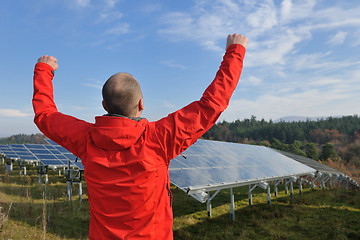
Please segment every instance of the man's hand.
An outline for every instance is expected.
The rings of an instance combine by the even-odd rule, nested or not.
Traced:
[[[239,35],[236,33],[231,35],[228,35],[226,49],[231,45],[234,44],[239,44],[243,46],[245,49],[247,46],[248,40],[245,36],[241,35]]]
[[[38,63],[41,62],[45,63],[51,66],[55,72],[58,68],[57,60],[56,58],[52,56],[44,55],[45,56],[41,56],[38,60]]]

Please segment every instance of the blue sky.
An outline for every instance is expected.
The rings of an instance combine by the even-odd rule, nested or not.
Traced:
[[[316,0],[283,1],[217,0],[159,1],[96,0],[0,0],[0,137],[20,133],[38,133],[37,127],[33,123],[33,115],[31,102],[33,69],[37,58],[44,54],[53,55],[58,59],[59,67],[54,80],[55,98],[59,111],[92,122],[95,116],[104,114],[101,104],[101,87],[108,77],[117,72],[130,72],[140,81],[146,106],[142,115],[150,120],[157,120],[199,98],[216,73],[223,56],[227,34],[236,32],[248,36],[249,42],[240,83],[234,94],[229,106],[220,119],[230,121],[247,118],[254,114],[258,119],[273,120],[286,116],[297,116],[316,117],[360,114],[360,2],[356,0],[348,1]]]

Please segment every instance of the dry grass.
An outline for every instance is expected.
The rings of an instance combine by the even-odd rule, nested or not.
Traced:
[[[253,206],[248,206],[247,187],[235,189],[235,222],[230,221],[229,210],[230,197],[229,191],[223,190],[212,200],[212,218],[207,217],[206,205],[198,202],[173,186],[174,202],[173,206],[174,216],[174,238],[180,240],[237,239],[360,239],[360,193],[340,189],[328,190],[324,191],[305,188],[301,197],[296,191],[292,199],[280,189],[279,196],[273,199],[271,207],[266,204],[266,193],[261,189],[254,190]],[[66,195],[66,184],[63,177],[59,177],[57,172],[50,172],[49,181],[45,194],[43,185],[39,185],[36,170],[30,167],[28,169],[28,176],[20,176],[16,169],[10,173],[5,172],[4,165],[0,165],[0,225],[0,239],[88,239],[88,230],[90,217],[88,200],[86,194],[86,184],[83,184],[84,192],[82,204],[77,199],[77,185],[73,186],[74,196],[73,202],[69,202]]]

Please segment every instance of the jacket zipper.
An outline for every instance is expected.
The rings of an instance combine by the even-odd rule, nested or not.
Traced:
[[[168,195],[170,199],[170,208],[172,205],[173,198],[172,193],[170,187],[170,183],[168,178],[167,184],[166,182],[166,187],[168,191]],[[167,177],[169,178],[169,176]]]

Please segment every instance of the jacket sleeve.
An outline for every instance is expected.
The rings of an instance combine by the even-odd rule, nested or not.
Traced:
[[[34,90],[32,103],[35,114],[34,122],[43,134],[64,147],[79,157],[85,152],[86,139],[86,135],[91,124],[67,115],[63,114],[58,111],[54,102],[52,78],[53,80],[52,67],[45,63],[36,63],[34,71]]]
[[[239,80],[243,65],[243,60],[245,53],[245,49],[242,45],[234,44],[227,49],[220,67],[213,81],[208,87],[199,101],[196,101],[181,109],[154,123],[154,128],[155,134],[151,134],[154,139],[152,140],[157,142],[164,153],[164,158],[168,161],[174,158],[190,146],[200,137],[213,126],[221,114],[227,107],[233,92],[235,89]]]

